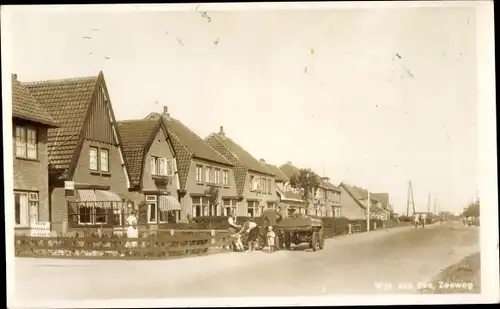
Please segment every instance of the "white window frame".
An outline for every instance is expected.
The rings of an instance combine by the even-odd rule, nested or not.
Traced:
[[[229,186],[229,172],[228,170],[224,170],[222,171],[223,185],[225,186]]]
[[[203,165],[196,165],[196,182],[198,183],[202,183],[203,181]]]
[[[268,179],[267,182],[267,194],[272,194],[272,179]]]
[[[15,194],[20,196],[20,220],[19,225],[16,221],[15,210],[14,208],[14,223],[15,227],[27,227],[31,226],[32,222],[34,223],[38,222],[39,218],[39,205],[38,192],[18,191],[14,191],[14,204],[15,202]],[[25,200],[25,204],[23,205],[21,202],[21,196],[24,196]],[[37,209],[32,213],[32,208]],[[24,217],[25,222],[22,221],[22,217]],[[24,212],[22,209],[24,207]],[[34,217],[32,220],[32,215]],[[21,215],[24,213],[24,216]]]
[[[99,166],[101,171],[104,172],[109,172],[109,150],[105,148],[101,148],[99,151]],[[103,162],[103,154],[106,153],[106,158],[105,160],[106,164],[104,165]],[[105,166],[106,169],[103,169],[103,165],[104,167]]]
[[[95,220],[93,214],[94,216],[94,208],[90,206],[86,206],[86,203],[82,203],[77,206],[78,208],[78,224],[81,225],[93,225],[93,223]],[[82,222],[81,219],[81,209],[84,209],[89,210],[89,222]]]
[[[192,216],[193,218],[197,217],[196,212],[196,207],[200,207],[201,216],[203,216],[202,198],[200,197],[193,197],[192,200]],[[194,201],[195,199],[199,199],[199,203],[195,203]]]
[[[247,201],[247,216],[250,217],[256,217],[257,210],[258,206],[257,201]],[[252,214],[251,216],[249,210],[252,209]],[[251,204],[252,206],[249,205]]]
[[[220,183],[221,185],[221,169],[219,168],[215,168],[214,171],[214,180],[215,184],[219,185]]]
[[[99,169],[99,149],[96,147],[89,147],[89,169],[92,171],[98,171]],[[95,149],[95,168],[96,169],[92,168],[92,154]]]
[[[232,210],[236,215],[237,207],[237,201],[233,199],[223,199],[222,202],[222,214],[225,216],[229,216]],[[224,202],[229,201],[229,205],[224,204],[226,203]],[[227,211],[228,207],[231,210]]]
[[[145,195],[147,196],[145,198],[148,209],[147,207],[147,223],[150,224],[158,223],[158,197],[155,195]],[[155,218],[155,220],[154,221],[150,220],[151,216],[151,214],[154,209]],[[152,207],[154,204],[154,208],[153,210]]]
[[[100,207],[98,203],[95,207],[92,208],[93,216],[90,218],[93,218],[93,225],[104,225],[108,224],[108,218],[109,214],[107,209],[103,207]],[[98,207],[99,209],[103,209],[104,213],[104,222],[97,222],[97,211]]]
[[[214,168],[210,166],[205,166],[205,182],[208,183],[213,183],[214,181],[214,174],[213,172]]]
[[[15,136],[16,148],[16,158],[22,158],[34,160],[38,160],[38,133],[36,128],[31,126],[16,125],[15,130],[16,138]],[[30,141],[34,141],[34,143],[30,145]]]

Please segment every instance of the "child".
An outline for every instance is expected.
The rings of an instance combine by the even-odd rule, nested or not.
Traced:
[[[241,251],[240,252],[244,250],[243,244],[241,240],[241,235],[238,233],[235,234],[231,236],[234,238],[233,242],[235,246],[237,251]]]
[[[267,239],[269,248],[269,252],[272,253],[274,251],[275,239],[276,236],[273,230],[272,226],[269,226],[268,228]]]

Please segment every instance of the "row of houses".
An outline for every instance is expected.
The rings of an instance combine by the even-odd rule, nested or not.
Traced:
[[[279,166],[268,163],[263,159],[258,160],[227,135],[222,128],[203,139],[169,113],[166,106],[161,114],[154,112],[142,119],[116,121],[103,73],[99,72],[98,76],[57,80],[22,82],[12,75],[15,226],[17,231],[28,230],[40,222],[50,222],[52,231],[65,232],[84,227],[106,226],[117,227],[123,224],[124,212],[138,208],[140,221],[153,228],[162,223],[181,222],[200,216],[226,216],[232,212],[240,216],[259,216],[265,209],[280,207],[287,213],[295,212],[334,217],[366,218],[367,190],[345,184],[335,185],[326,177],[321,178],[318,188],[314,189],[313,199],[304,202],[301,193],[290,185],[290,180],[300,169],[289,162]],[[371,194],[372,215],[385,217],[390,210],[388,194]]]

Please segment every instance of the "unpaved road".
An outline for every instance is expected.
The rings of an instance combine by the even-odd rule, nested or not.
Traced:
[[[64,299],[69,300],[125,298],[206,297],[304,296],[346,294],[399,293],[416,293],[418,282],[428,282],[442,269],[473,253],[479,252],[479,229],[475,227],[469,228],[450,222],[442,225],[436,224],[425,228],[403,227],[339,237],[327,241],[325,249],[317,252],[299,251],[282,251],[271,254],[262,252],[231,253],[166,261],[96,261],[16,258],[16,297],[27,300],[46,299]],[[386,287],[393,286],[388,292],[382,286]],[[397,287],[405,283],[405,288]]]

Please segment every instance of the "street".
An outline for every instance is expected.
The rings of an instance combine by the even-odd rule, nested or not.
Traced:
[[[264,252],[231,253],[164,261],[91,261],[17,258],[16,263],[16,293],[20,299],[63,299],[70,300],[124,298],[212,297],[311,296],[342,294],[405,293],[417,293],[418,282],[428,282],[444,268],[459,261],[466,256],[480,251],[479,240],[479,227],[466,227],[452,221],[442,225],[438,223],[421,228],[403,227],[338,237],[326,241],[325,250],[311,253],[307,250],[281,251],[271,254]]]

